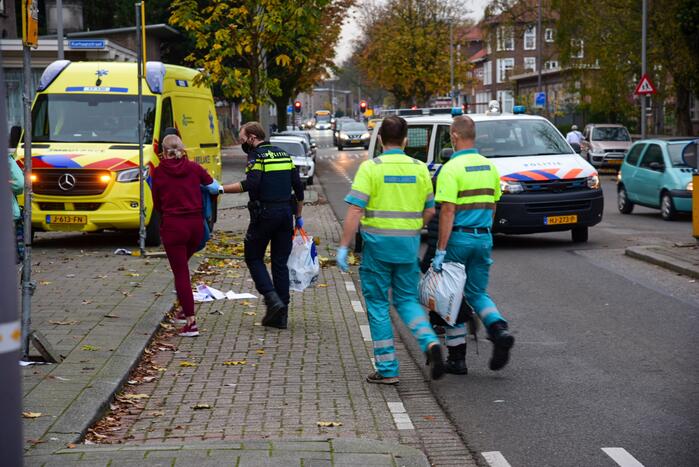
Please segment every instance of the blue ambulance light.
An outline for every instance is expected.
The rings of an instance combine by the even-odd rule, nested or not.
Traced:
[[[48,65],[42,74],[37,88],[37,92],[45,91],[49,86],[67,66],[71,63],[70,60],[57,60]]]
[[[164,84],[164,80],[166,71],[165,66],[162,62],[146,62],[146,81],[149,87],[151,92],[155,94],[159,94],[163,92]]]
[[[522,114],[526,113],[526,106],[522,105],[517,105],[513,107],[513,114]]]

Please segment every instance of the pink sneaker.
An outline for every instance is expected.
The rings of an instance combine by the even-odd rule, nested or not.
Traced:
[[[191,325],[185,324],[185,326],[181,328],[178,334],[179,336],[186,337],[194,337],[199,336],[199,331],[195,320]]]
[[[178,309],[178,310],[175,315],[175,317],[171,320],[172,324],[179,325],[185,325],[187,324],[186,317],[183,312],[182,309]]]

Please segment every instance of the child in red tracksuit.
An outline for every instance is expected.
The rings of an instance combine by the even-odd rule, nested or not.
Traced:
[[[188,262],[204,238],[201,185],[206,186],[211,194],[218,194],[220,185],[207,172],[203,167],[185,157],[184,145],[177,135],[168,135],[163,140],[163,154],[160,164],[153,171],[152,189],[155,208],[161,216],[160,234],[175,280],[175,287],[182,310],[175,318],[175,324],[185,324],[179,331],[179,336],[192,337],[199,335],[194,313],[194,303]]]

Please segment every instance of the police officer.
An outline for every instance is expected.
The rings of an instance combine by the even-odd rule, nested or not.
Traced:
[[[445,261],[463,263],[466,269],[467,279],[464,289],[464,294],[469,304],[473,307],[486,328],[494,350],[489,365],[491,370],[500,370],[508,363],[510,350],[514,343],[514,338],[508,331],[508,325],[487,292],[492,246],[491,230],[495,211],[495,202],[501,197],[499,173],[492,163],[474,148],[475,132],[474,122],[467,116],[460,116],[453,119],[450,131],[451,142],[456,151],[442,168],[438,176],[435,200],[441,204],[437,250],[431,266],[438,272]],[[463,323],[446,329],[448,352],[446,372],[460,374],[467,374],[465,361],[466,345],[466,329]]]
[[[244,242],[244,252],[245,260],[258,292],[264,296],[267,310],[262,322],[264,326],[286,329],[288,324],[289,284],[289,275],[287,263],[291,250],[294,223],[298,228],[303,227],[302,210],[304,195],[304,188],[297,170],[291,158],[287,153],[264,140],[266,136],[263,127],[257,122],[248,122],[241,127],[240,134],[241,147],[247,154],[246,179],[240,182],[222,186],[225,193],[248,192],[250,197],[248,205],[250,213],[250,222]],[[272,281],[264,263],[265,250],[271,242]]]
[[[360,272],[362,291],[368,311],[369,324],[373,343],[376,371],[367,376],[368,383],[395,384],[399,381],[399,367],[396,355],[389,311],[388,290],[392,288],[392,301],[399,315],[417,339],[423,351],[427,353],[433,380],[442,377],[444,370],[441,347],[425,313],[418,301],[419,270],[417,260],[421,229],[434,214],[434,197],[429,172],[425,164],[406,155],[403,150],[407,142],[407,122],[400,117],[392,116],[383,120],[378,133],[384,152],[375,159],[363,162],[358,171],[345,201],[349,204],[342,237],[337,253],[337,264],[344,272],[348,271],[347,257],[349,244],[361,221],[364,249]]]

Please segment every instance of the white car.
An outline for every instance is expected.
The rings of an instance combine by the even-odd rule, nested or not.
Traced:
[[[301,179],[308,185],[313,185],[315,169],[315,163],[307,150],[307,143],[302,137],[290,136],[274,136],[270,138],[270,144],[283,150],[289,154],[292,158],[294,165],[298,168]]]
[[[497,204],[493,229],[494,233],[517,234],[560,231],[571,231],[573,242],[587,242],[588,228],[600,223],[603,213],[603,196],[597,171],[594,167],[577,155],[558,130],[545,118],[531,115],[507,114],[491,111],[487,114],[469,114],[475,123],[476,131],[475,147],[480,154],[490,159],[499,172],[502,196]],[[449,131],[452,117],[447,115],[405,117],[408,124],[408,144],[405,150],[407,154],[426,163],[433,174],[453,155]],[[379,124],[373,130],[369,153],[375,157],[382,153],[377,140]]]

